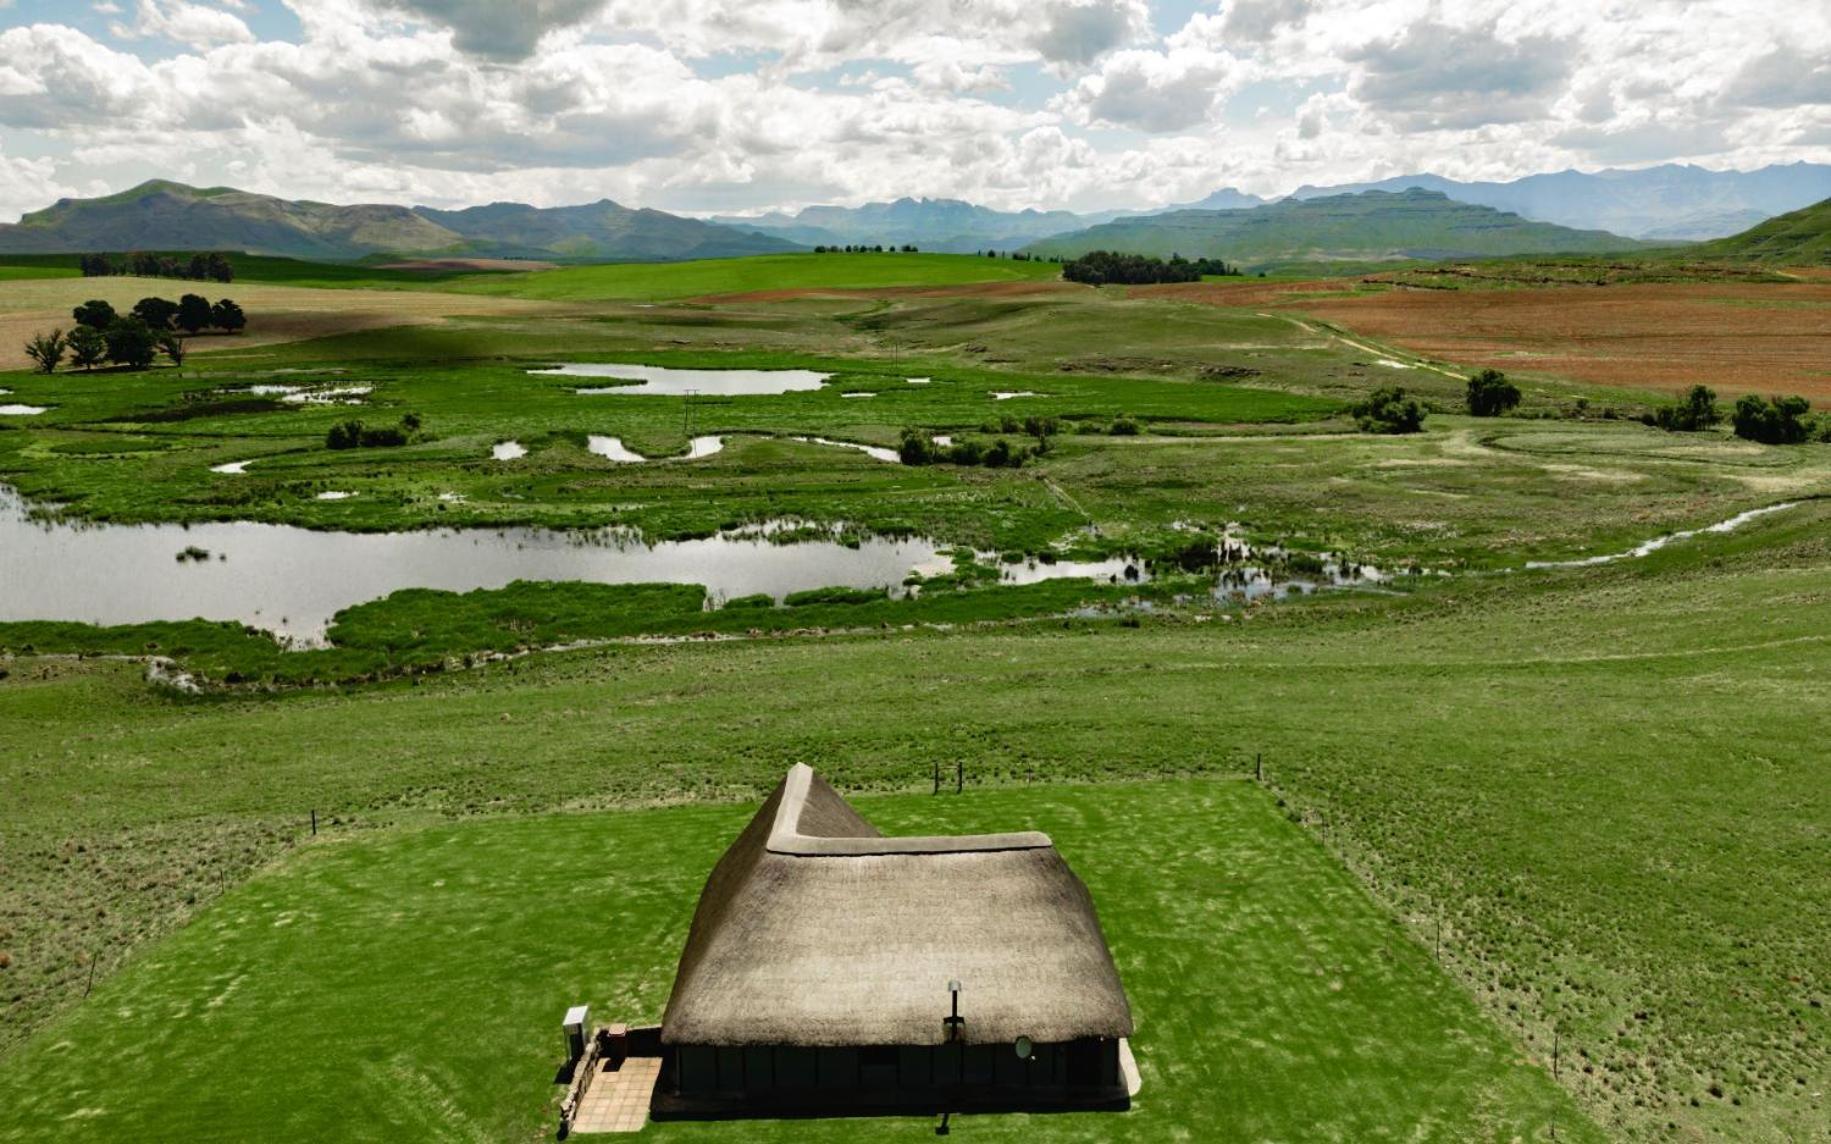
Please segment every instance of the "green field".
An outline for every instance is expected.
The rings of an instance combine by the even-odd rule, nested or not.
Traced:
[[[1442,1139],[1811,1139],[1831,1120],[1824,842],[1823,679],[1831,664],[1831,444],[1772,447],[1639,425],[1646,399],[1525,372],[1520,413],[1487,421],[1462,414],[1458,376],[1315,322],[1105,289],[1000,295],[944,287],[1053,268],[960,256],[809,256],[468,277],[361,297],[411,299],[417,323],[219,348],[147,374],[0,374],[0,388],[50,413],[0,420],[0,481],[77,523],[246,520],[369,531],[446,526],[628,527],[656,540],[787,519],[793,536],[922,535],[956,549],[956,570],[906,601],[847,591],[707,612],[697,586],[519,585],[461,596],[409,591],[341,613],[328,649],[284,653],[262,632],[196,621],[106,629],[52,622],[0,624],[0,1135],[198,1136],[535,1138],[551,1128],[556,1013],[573,1000],[641,1020],[659,1014],[696,885],[736,826],[791,762],[808,761],[895,829],[1044,826],[1093,887],[1139,1015],[1145,1095],[1126,1117],[972,1118],[958,1129],[1015,1138]],[[574,394],[586,381],[528,372],[562,360],[817,370],[833,375],[820,391],[738,398]],[[1213,597],[1215,570],[1177,565],[1225,533],[1284,553],[1283,575],[1328,552],[1383,568],[1391,582],[1246,608]],[[895,446],[904,430],[1031,447],[1027,417],[1054,418],[1046,450],[1018,468],[894,465],[794,436]],[[1158,573],[1148,584],[995,585],[999,562],[1124,554]],[[1432,404],[1425,433],[1399,438],[1356,433],[1347,402],[1396,380]],[[1593,558],[1782,502],[1796,506],[1615,564],[1528,571],[1527,561]],[[348,416],[385,426],[413,412],[423,431],[405,448],[327,449],[325,431]],[[726,439],[718,455],[632,466],[589,452],[591,434],[664,459],[709,433]],[[846,1136],[857,1124],[666,1128],[664,1136]],[[367,386],[356,406],[289,406],[251,388]],[[145,655],[170,655],[208,685],[191,697],[146,681]],[[103,1085],[84,1051],[113,1031],[140,1049]],[[935,763],[967,766],[967,798],[914,798]],[[797,295],[798,289],[897,285],[906,269],[935,290],[882,296]],[[427,297],[496,306],[506,309],[439,316]],[[773,289],[791,294],[721,303],[679,300]],[[259,1057],[275,1025],[295,1053]],[[489,457],[507,439],[530,450],[512,463]]]
[[[665,264],[633,263],[565,268],[525,275],[476,276],[450,287],[467,292],[561,301],[661,300],[779,290],[854,289],[921,286],[936,287],[974,283],[1053,279],[1060,269],[1051,263],[952,255],[883,253],[879,254],[792,254]]]

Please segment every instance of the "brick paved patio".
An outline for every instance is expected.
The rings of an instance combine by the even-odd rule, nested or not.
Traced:
[[[573,1133],[639,1132],[647,1122],[652,1093],[660,1072],[661,1060],[656,1057],[627,1059],[619,1070],[601,1072],[593,1078],[574,1119]]]

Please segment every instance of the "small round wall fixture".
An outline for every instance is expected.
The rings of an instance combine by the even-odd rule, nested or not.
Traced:
[[[1034,1048],[1031,1037],[1021,1035],[1014,1041],[1014,1049],[1017,1057],[1022,1060],[1030,1060],[1033,1054]]]

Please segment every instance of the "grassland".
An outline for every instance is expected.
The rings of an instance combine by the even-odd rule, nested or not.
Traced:
[[[1407,589],[1224,612],[1171,596],[1150,616],[1069,615],[1106,595],[1086,584],[767,610],[764,621],[694,611],[692,591],[530,586],[462,598],[418,593],[349,612],[336,649],[288,662],[256,636],[199,624],[105,631],[39,624],[1,630],[0,743],[1,1095],[0,1132],[33,1137],[49,1117],[105,1107],[96,1133],[176,1131],[199,1110],[241,1124],[223,1089],[209,1065],[249,1043],[203,1006],[252,965],[222,1007],[304,1021],[314,974],[358,990],[291,1095],[279,1084],[250,1105],[310,1136],[331,1093],[360,1093],[361,1116],[395,1133],[534,1135],[550,1109],[543,1067],[478,1072],[484,1045],[544,1067],[553,1033],[511,1023],[576,998],[654,1015],[694,882],[741,811],[794,761],[812,761],[849,791],[907,792],[937,763],[965,762],[974,784],[959,825],[1046,821],[1093,883],[1112,930],[1146,933],[1126,971],[1147,1014],[1188,977],[1205,1005],[1140,1053],[1165,1100],[1121,1121],[992,1121],[974,1130],[1073,1137],[1119,1125],[1142,1140],[1211,1128],[1233,1138],[1542,1138],[1555,1103],[1534,1082],[1556,1036],[1562,1085],[1611,1137],[1808,1139],[1827,1122],[1826,929],[1809,904],[1825,898],[1822,682],[1831,648],[1831,450],[1662,433],[1628,421],[1649,396],[1528,369],[1523,415],[1481,422],[1457,414],[1461,367],[1318,313],[1384,295],[1379,284],[1230,283],[1208,296],[993,283],[908,291],[844,278],[903,255],[795,261],[721,288],[619,268],[555,272],[609,302],[475,297],[467,279],[391,296],[495,307],[257,347],[244,344],[144,375],[0,375],[0,386],[52,412],[0,426],[0,479],[83,520],[276,520],[325,528],[616,524],[670,537],[785,516],[863,531],[915,531],[989,551],[1160,553],[1235,521],[1256,541],[1453,574],[1406,578]],[[1232,870],[1301,837],[1262,818],[1269,796],[1410,933],[1403,943],[1295,865],[1254,883],[1270,916],[1381,970],[1380,1000],[1337,1035],[1265,958],[1309,947],[1288,928],[1249,932],[1225,909]],[[250,663],[282,683],[392,676],[392,669],[570,639],[748,631],[768,638],[601,646],[356,687],[182,697],[147,685],[139,663],[37,654],[179,651],[223,674]],[[563,360],[812,368],[835,374],[823,391],[763,398],[582,397],[528,367]],[[799,434],[892,445],[904,427],[996,440],[1007,413],[1058,418],[1050,452],[1020,469],[908,468],[786,439]],[[482,879],[497,869],[632,917],[654,955],[624,966],[598,943],[545,946],[549,904]],[[72,1056],[104,1024],[178,1011],[152,1034],[138,1098],[92,1101]],[[692,837],[695,860],[581,878],[584,831]],[[1396,380],[1434,404],[1427,433],[1394,439],[1353,433],[1345,401]],[[1120,804],[1169,791],[1183,835],[1203,838],[1153,898],[1139,874],[1152,833]],[[1786,499],[1802,506],[1620,564],[1528,573],[1525,560],[1589,557]],[[410,410],[425,419],[425,439],[403,449],[327,451],[323,431],[342,416],[389,423]],[[647,456],[669,456],[703,433],[725,434],[726,451],[700,461],[618,466],[584,449],[586,434],[615,434]],[[271,383],[372,386],[361,407],[282,407],[248,388]],[[1699,311],[1720,330],[1747,311],[1800,315],[1787,286],[1746,286],[1756,304]],[[1425,945],[1506,1040],[1432,993]],[[430,989],[435,1028],[397,1039],[385,1016]],[[1255,958],[1235,981],[1179,953],[1237,945]],[[1217,780],[1264,754],[1269,794]],[[917,826],[933,799],[882,802],[889,824]],[[423,966],[408,957],[425,924],[452,948]],[[399,1091],[452,1118],[411,1121]],[[505,437],[531,448],[520,462],[488,459]],[[467,1002],[506,979],[517,992],[481,1008]],[[1122,854],[1104,891],[1095,846]],[[519,290],[542,275],[493,276],[490,289]],[[302,845],[312,808],[329,838]],[[94,959],[97,997],[78,1005]],[[208,467],[253,458],[239,477]]]
[[[814,758],[847,789],[901,790],[925,782],[932,762],[964,761],[976,788],[1238,771],[1260,751],[1279,795],[1425,941],[1443,924],[1444,960],[1534,1057],[1558,1028],[1570,1085],[1615,1133],[1658,1136],[1667,1122],[1744,1138],[1786,1138],[1822,1122],[1827,1076],[1823,926],[1800,904],[1828,893],[1818,837],[1828,810],[1819,765],[1828,623],[1826,509],[1815,507],[1626,565],[1441,586],[1412,597],[1321,600],[1221,624],[1048,624],[1007,631],[602,649],[341,695],[180,702],[159,696],[127,665],[22,660],[0,691],[0,718],[30,731],[0,745],[0,773],[21,798],[7,840],[10,987],[31,992],[29,1010],[81,991],[90,950],[106,969],[303,835],[309,808],[340,832],[479,815],[755,797],[789,761]]]

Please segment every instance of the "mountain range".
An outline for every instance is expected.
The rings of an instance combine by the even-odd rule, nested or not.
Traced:
[[[1395,192],[1414,187],[1439,192],[1459,202],[1513,212],[1524,219],[1651,240],[1696,241],[1734,234],[1776,215],[1831,197],[1831,166],[1801,162],[1746,171],[1718,171],[1672,164],[1636,170],[1571,171],[1534,175],[1507,182],[1465,182],[1425,173],[1359,183],[1299,187],[1289,198],[1311,199],[1372,190]],[[1195,210],[1249,209],[1274,201],[1228,187],[1195,201],[1153,210],[1119,210],[1080,214],[1063,211],[999,211],[956,200],[907,198],[852,207],[811,206],[794,213],[776,212],[754,216],[716,216],[713,221],[749,228],[806,245],[913,244],[927,250],[956,253],[1015,248],[1072,231],[1125,219]]]
[[[1428,174],[1407,175],[1372,182],[1298,188],[1291,197],[1306,199],[1369,190],[1397,191],[1413,187],[1440,192],[1458,201],[1510,211],[1529,219],[1578,228],[1604,230],[1630,237],[1659,240],[1702,240],[1735,234],[1763,220],[1831,197],[1831,165],[1798,162],[1746,171],[1714,171],[1688,165],[1669,164],[1637,170],[1567,171],[1533,175],[1508,182],[1464,182]]]
[[[1183,210],[1118,220],[1038,241],[1026,249],[1034,255],[1071,257],[1099,249],[1160,256],[1213,257],[1255,265],[1300,261],[1351,261],[1411,258],[1438,259],[1541,253],[1594,253],[1634,249],[1642,243],[1599,230],[1580,230],[1528,220],[1512,213],[1456,201],[1437,191],[1410,189],[1396,192],[1370,191],[1304,199],[1292,198],[1249,209]]]
[[[506,202],[454,211],[375,204],[347,206],[288,200],[227,188],[196,188],[157,179],[116,195],[86,200],[66,199],[0,229],[0,253],[153,250],[242,250],[250,253],[327,260],[351,260],[379,254],[615,261],[658,261],[787,252],[798,248],[786,240],[653,210],[633,210],[607,200],[584,206],[544,208]]]
[[[997,210],[958,200],[904,198],[854,207],[810,206],[798,211],[701,219],[603,202],[552,209],[506,202],[457,210],[378,204],[344,206],[155,180],[119,194],[88,200],[66,199],[0,229],[0,253],[217,249],[325,260],[355,260],[373,256],[503,258],[563,261],[663,261],[787,252],[817,245],[913,245],[928,251],[1028,250],[1049,255],[1107,246],[1147,253],[1207,254],[1251,263],[1308,258],[1384,258],[1403,254],[1464,256],[1631,249],[1619,236],[1671,242],[1725,237],[1831,196],[1831,165],[1797,163],[1741,172],[1668,165],[1632,171],[1557,172],[1506,182],[1460,182],[1427,173],[1332,187],[1304,186],[1277,202],[1224,187],[1197,201],[1152,211]],[[1353,206],[1338,201],[1368,191],[1385,193]],[[1319,200],[1334,204],[1308,213],[1295,205]],[[1414,189],[1437,196],[1392,201]]]

